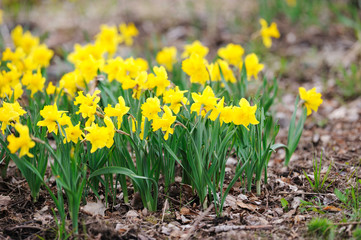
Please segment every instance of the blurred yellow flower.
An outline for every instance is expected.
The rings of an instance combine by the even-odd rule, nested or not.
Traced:
[[[147,118],[148,118],[149,121],[154,119],[158,117],[158,113],[161,111],[160,104],[160,100],[156,97],[152,97],[154,98],[147,98],[146,102],[142,104],[141,108],[142,112],[142,115]]]
[[[244,50],[241,45],[238,45],[230,43],[225,47],[223,47],[218,50],[218,54],[219,56],[230,64],[234,65],[235,66],[239,66],[242,62],[242,57],[244,53]]]
[[[317,93],[316,90],[316,88],[312,88],[311,90],[306,91],[306,89],[302,87],[300,87],[299,90],[300,98],[305,101],[304,104],[306,106],[307,110],[307,116],[309,116],[312,112],[312,110],[316,112],[318,111],[318,107],[322,104],[323,100],[321,99],[322,95],[321,93]]]
[[[46,87],[46,92],[49,96],[50,95],[54,94],[56,90],[56,86],[54,86],[52,82],[49,82],[47,88]]]
[[[170,85],[170,81],[168,80],[168,76],[165,68],[163,66],[157,67],[156,65],[153,69],[155,75],[152,73],[151,72],[148,76],[148,80],[147,85],[149,89],[155,88],[156,86],[156,95],[159,96],[163,94],[168,86]]]
[[[27,71],[24,75],[21,81],[22,81],[23,85],[25,85],[27,89],[29,89],[31,92],[31,97],[33,97],[33,96],[36,92],[41,91],[44,89],[45,79],[42,75],[40,71],[40,69],[39,68],[35,74],[34,75],[31,71]]]
[[[182,70],[190,76],[190,82],[192,83],[196,83],[205,84],[209,79],[209,74],[206,66],[208,65],[206,60],[197,54],[193,53],[190,57],[191,58],[185,59],[182,63]]]
[[[113,145],[114,141],[114,136],[115,132],[113,123],[109,117],[105,117],[104,121],[106,125],[106,127],[99,127],[98,124],[92,123],[92,125],[84,129],[89,132],[88,133],[85,137],[85,139],[91,143],[92,147],[90,152],[93,153],[98,149],[100,149],[106,146],[108,148],[109,148]]]
[[[190,57],[192,54],[196,54],[200,56],[200,58],[203,58],[208,54],[209,50],[207,47],[203,46],[201,42],[197,40],[191,44],[185,45],[184,48],[185,49],[181,57],[184,58]]]
[[[165,66],[166,69],[171,72],[173,69],[173,63],[174,65],[177,61],[176,57],[177,55],[177,49],[174,47],[164,47],[162,50],[157,53],[156,58],[157,63],[161,65]]]
[[[209,65],[208,66],[209,71],[211,76],[211,80],[214,81],[220,81],[222,80],[221,71],[225,81],[233,83],[237,82],[236,81],[236,79],[231,68],[229,66],[227,62],[223,60],[219,59],[216,62]]]
[[[118,27],[114,26],[101,25],[101,32],[96,35],[96,39],[95,41],[97,46],[98,44],[101,45],[104,49],[105,51],[109,53],[109,56],[111,56],[116,52],[118,45],[119,41],[119,37],[118,33],[117,28]]]
[[[7,126],[11,124],[13,122],[19,122],[19,118],[25,114],[27,114],[26,113],[17,101],[13,102],[15,103],[11,103],[3,102],[3,106],[1,107],[0,108],[0,116],[1,128],[3,135]]]
[[[256,54],[252,53],[250,54],[248,54],[245,59],[245,66],[247,74],[247,79],[250,80],[252,76],[257,80],[258,80],[258,73],[264,68],[264,64],[260,64],[258,58]],[[240,70],[241,68],[243,66],[240,66]]]
[[[124,23],[123,23],[119,25],[120,35],[120,39],[119,37],[120,43],[126,42],[124,43],[128,46],[134,45],[133,44],[133,38],[139,34],[138,30],[135,26],[134,23],[129,23],[128,25]]]
[[[262,37],[264,45],[268,48],[270,48],[272,45],[272,41],[271,37],[275,38],[279,38],[280,36],[280,34],[277,28],[277,25],[274,21],[269,27],[266,21],[267,20],[261,18],[259,21],[261,25],[262,29],[261,27],[260,33]]]
[[[29,129],[26,125],[22,125],[19,123],[15,123],[15,128],[19,134],[19,137],[15,137],[13,134],[8,136],[7,139],[9,143],[8,148],[13,155],[15,153],[20,149],[19,157],[26,155],[31,158],[35,156],[28,151],[35,146],[35,142],[33,141],[32,140],[29,134]]]
[[[58,125],[57,123],[61,117],[62,113],[66,112],[64,111],[58,111],[57,105],[56,103],[53,105],[48,105],[44,106],[43,110],[40,111],[40,115],[45,119],[43,120],[38,122],[37,125],[38,126],[42,126],[47,127],[49,133],[54,132],[56,135],[58,132]]]

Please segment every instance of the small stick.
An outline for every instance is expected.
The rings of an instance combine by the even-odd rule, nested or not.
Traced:
[[[228,225],[220,225],[222,226],[218,226],[211,228],[211,232],[212,231],[216,233],[224,232],[234,230],[267,230],[273,228],[273,226],[271,225],[261,225],[251,226],[239,225],[241,226],[234,225],[232,226]]]
[[[190,238],[192,234],[195,230],[197,226],[201,221],[203,219],[207,216],[214,206],[213,203],[202,213],[202,214],[197,217],[193,224],[193,225],[186,236],[187,237],[181,238],[185,240],[191,239]]]
[[[164,204],[162,216],[161,222],[163,222],[166,209],[169,207],[168,200],[169,199],[166,199]]]
[[[308,195],[326,195],[324,196],[330,195],[334,196],[334,194],[332,193],[320,193],[304,192],[279,192],[279,194],[293,194],[298,195],[296,194],[303,195],[301,194]]]

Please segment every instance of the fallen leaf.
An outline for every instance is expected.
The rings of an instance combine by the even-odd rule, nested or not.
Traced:
[[[254,211],[258,209],[258,207],[256,205],[252,204],[247,204],[240,200],[236,200],[238,201],[236,202],[239,207],[245,209],[249,209],[247,210]]]
[[[341,211],[341,209],[331,205],[327,206],[322,209],[325,211],[337,212]]]
[[[190,213],[191,213],[189,209],[185,207],[182,207],[180,210],[180,214],[183,215],[190,215]]]
[[[104,205],[101,201],[97,201],[99,202],[88,202],[83,208],[83,210],[84,212],[93,216],[98,215],[104,216],[105,215],[104,213],[106,209]]]
[[[8,196],[0,195],[0,206],[6,206],[11,202],[11,198]]]

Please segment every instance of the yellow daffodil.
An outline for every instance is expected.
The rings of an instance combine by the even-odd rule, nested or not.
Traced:
[[[107,117],[117,117],[118,130],[120,128],[122,121],[123,116],[128,112],[130,108],[128,107],[126,107],[124,99],[121,95],[119,98],[118,96],[118,102],[113,109],[109,103],[108,105],[104,110],[106,118]]]
[[[299,90],[300,98],[305,101],[304,104],[306,106],[307,110],[307,116],[309,116],[312,112],[312,110],[316,112],[318,111],[318,107],[322,104],[323,100],[320,98],[322,97],[321,93],[317,93],[316,90],[316,88],[312,88],[311,90],[306,91],[306,89],[302,87],[300,87]]]
[[[123,23],[119,25],[120,35],[120,43],[124,43],[123,42],[128,46],[134,45],[133,44],[133,38],[139,34],[138,30],[133,23],[129,23],[128,25],[124,23]]]
[[[209,65],[208,66],[209,71],[211,76],[211,80],[214,81],[221,81],[222,77],[221,76],[221,71],[225,81],[233,83],[237,82],[236,81],[236,79],[231,68],[229,66],[227,62],[223,60],[219,59],[213,64],[213,63]]]
[[[252,53],[250,54],[248,54],[245,59],[245,66],[247,74],[247,79],[250,80],[252,76],[257,80],[258,80],[258,73],[263,70],[264,66],[264,64],[260,64],[258,58],[256,54]],[[243,66],[240,66],[240,70],[241,68]]]
[[[171,128],[171,125],[175,122],[176,118],[176,116],[173,116],[172,113],[171,109],[167,106],[165,105],[163,108],[164,112],[161,118],[157,118],[153,119],[153,121],[152,125],[153,131],[158,131],[156,130],[160,129],[165,132],[164,139],[167,140],[169,136],[169,134],[173,134],[174,130],[174,128]]]
[[[162,66],[158,67],[156,65],[153,69],[155,75],[151,73],[151,74],[148,75],[148,81],[147,83],[149,88],[151,89],[156,87],[157,88],[156,93],[157,96],[159,96],[163,94],[168,86],[170,85],[170,81],[168,80],[168,76],[166,71],[164,67]]]
[[[9,125],[13,122],[19,122],[20,115],[21,116],[22,116],[26,113],[17,101],[13,102],[15,103],[11,103],[3,102],[3,106],[1,107],[0,108],[0,116],[1,128],[3,135],[4,133],[4,131],[8,125]]]
[[[248,125],[250,124],[255,125],[259,123],[259,122],[256,118],[255,113],[257,109],[257,105],[251,106],[250,105],[248,101],[244,98],[242,98],[239,102],[239,107],[234,107],[233,110],[233,115],[234,113],[233,119],[233,123],[236,125],[243,125],[248,131]]]
[[[35,74],[34,74],[30,71],[26,72],[23,77],[22,79],[22,83],[26,86],[27,90],[28,88],[31,92],[31,97],[33,97],[33,96],[36,92],[41,91],[43,90],[44,86],[46,80],[45,79],[42,75],[40,71],[40,69],[39,68]]]
[[[274,22],[269,26],[268,27],[267,21],[261,18],[259,21],[261,25],[262,29],[261,27],[260,33],[262,37],[264,45],[268,48],[270,48],[272,45],[272,37],[275,38],[279,38],[280,36],[280,34],[277,28],[277,24]]]
[[[192,97],[194,102],[191,107],[191,111],[201,115],[204,116],[208,113],[207,112],[214,109],[217,102],[218,98],[216,98],[213,91],[210,86],[208,86],[203,90],[202,94],[200,93],[192,93]]]
[[[191,44],[185,45],[184,48],[184,52],[183,52],[181,57],[184,58],[190,57],[192,54],[196,54],[199,55],[200,58],[203,58],[208,54],[209,50],[207,47],[203,46],[201,42],[197,40]]]
[[[98,149],[100,149],[106,146],[106,147],[110,148],[113,144],[114,140],[113,139],[115,133],[114,126],[110,118],[105,116],[104,120],[106,124],[106,127],[99,127],[98,124],[92,123],[91,127],[86,127],[85,130],[89,132],[88,133],[84,138],[92,144],[91,153],[95,152]]]
[[[64,143],[72,141],[72,142],[76,144],[78,141],[83,139],[83,135],[84,135],[81,129],[80,128],[80,123],[79,123],[75,126],[74,126],[70,123],[66,129],[65,127],[65,134],[66,138],[62,141],[64,141]]]
[[[197,54],[193,54],[189,57],[191,58],[185,59],[182,63],[182,70],[190,76],[190,82],[192,83],[196,83],[205,84],[209,79],[209,74],[207,70],[207,61],[201,57]]]
[[[35,142],[31,140],[31,138],[29,134],[29,130],[27,126],[26,125],[22,125],[19,123],[15,123],[15,128],[19,134],[19,137],[15,137],[14,135],[10,135],[7,137],[8,143],[9,141],[8,148],[13,155],[15,153],[20,149],[19,157],[26,155],[31,158],[35,156],[28,151],[35,146]]]
[[[189,104],[188,100],[185,96],[184,98],[184,93],[188,92],[187,90],[183,91],[180,91],[178,86],[177,85],[174,89],[170,89],[165,92],[163,96],[163,99],[164,103],[169,104],[170,104],[170,109],[175,113],[173,114],[178,114],[180,110],[180,106],[181,107],[183,103],[184,105]]]
[[[29,56],[31,60],[36,67],[36,68],[47,67],[49,66],[50,61],[54,54],[54,52],[48,48],[45,44],[40,44],[42,45],[36,46],[34,47],[31,52]]]
[[[71,96],[69,97],[74,97],[76,92],[78,88],[84,88],[85,86],[85,82],[82,77],[82,76],[78,70],[74,70],[74,71],[67,73],[63,75],[59,82],[59,88],[62,89],[64,89],[62,90]]]
[[[53,105],[48,105],[44,106],[43,110],[40,111],[40,115],[45,119],[43,120],[38,122],[37,125],[38,126],[42,126],[47,127],[49,133],[54,132],[56,135],[58,132],[58,127],[57,123],[61,117],[62,113],[66,112],[64,111],[58,111],[57,105],[56,103]]]
[[[33,48],[39,45],[40,40],[38,37],[34,37],[29,31],[26,31],[24,34],[22,28],[19,24],[17,27],[15,27],[11,33],[11,36],[15,46],[17,47],[21,47],[27,55],[28,54],[29,54]]]
[[[96,36],[96,44],[98,44],[102,46],[105,50],[111,56],[116,52],[118,45],[119,41],[119,37],[118,33],[117,28],[118,27],[114,26],[101,25],[101,31]]]
[[[239,66],[242,62],[242,57],[244,53],[244,50],[241,45],[238,45],[230,43],[225,47],[223,47],[218,50],[218,54],[219,56],[230,64],[234,65],[235,66]]]
[[[97,60],[90,56],[89,58],[79,63],[78,68],[80,72],[84,78],[86,82],[87,83],[88,83],[94,79],[98,74],[98,70],[101,70],[104,64],[104,60],[103,59]]]
[[[89,93],[84,96],[82,91],[79,91],[74,103],[74,105],[80,105],[79,107],[79,111],[75,112],[78,114],[81,113],[83,118],[89,118],[86,124],[87,127],[91,125],[91,124],[94,120],[98,102],[100,101],[100,97],[96,96],[101,92],[98,90],[91,95]]]
[[[154,119],[158,117],[158,114],[161,110],[160,106],[160,102],[158,98],[156,97],[152,98],[147,98],[146,102],[142,104],[141,108],[142,112],[142,115],[147,118],[148,118],[149,121]]]
[[[287,5],[291,7],[295,7],[297,4],[297,0],[286,0]]]
[[[56,86],[54,86],[52,82],[49,82],[47,88],[46,87],[46,92],[49,96],[50,95],[54,94],[56,90]]]
[[[174,47],[164,47],[162,50],[157,53],[156,58],[157,63],[161,65],[165,66],[166,69],[171,72],[173,69],[173,63],[174,65],[177,61],[176,57],[177,55],[177,49]]]
[[[120,57],[118,57],[114,59],[109,59],[103,69],[103,70],[107,75],[108,76],[107,78],[109,82],[112,82],[115,78],[117,81],[121,81],[120,80],[122,68],[124,68],[124,60]]]
[[[4,10],[0,9],[0,25],[4,24],[3,23],[3,11]]]

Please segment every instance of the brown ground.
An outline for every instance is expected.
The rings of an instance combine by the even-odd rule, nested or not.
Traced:
[[[239,187],[235,186],[227,199],[223,218],[216,218],[213,208],[204,213],[197,205],[185,205],[185,199],[181,205],[178,192],[180,188],[189,201],[193,198],[188,187],[177,183],[166,206],[164,196],[160,194],[161,204],[158,212],[154,213],[138,208],[137,197],[131,196],[132,204],[126,205],[120,200],[111,208],[106,208],[100,203],[93,208],[105,212],[104,216],[95,215],[83,209],[80,215],[80,229],[86,229],[79,237],[90,239],[109,239],[188,238],[206,238],[289,239],[308,238],[306,224],[312,217],[320,216],[340,222],[348,212],[341,205],[333,193],[335,188],[343,190],[355,181],[356,176],[361,177],[360,161],[361,157],[361,99],[360,95],[349,99],[342,97],[340,88],[335,83],[342,75],[339,70],[344,65],[347,69],[352,62],[360,64],[361,48],[354,35],[353,31],[340,24],[332,24],[326,30],[313,26],[299,28],[281,17],[278,22],[282,37],[274,42],[273,48],[263,58],[267,67],[265,74],[269,77],[283,73],[279,80],[280,86],[279,101],[274,109],[281,125],[278,141],[285,143],[287,138],[287,128],[299,86],[303,86],[308,89],[315,86],[322,90],[324,102],[318,113],[308,118],[300,143],[288,167],[283,166],[284,152],[278,151],[270,161],[268,184],[263,188],[261,196],[242,192]],[[71,51],[73,43],[83,41],[83,32],[87,31],[90,36],[97,32],[99,23],[118,23],[122,21],[134,21],[140,29],[141,35],[137,40],[136,46],[161,47],[150,40],[152,36],[167,44],[181,46],[186,39],[200,38],[205,44],[214,49],[223,43],[238,42],[244,44],[249,40],[253,30],[252,24],[243,24],[241,29],[236,29],[235,24],[229,25],[238,16],[243,21],[254,18],[252,14],[257,8],[255,1],[246,1],[242,7],[235,1],[226,1],[222,5],[215,1],[209,1],[211,7],[207,7],[202,0],[192,6],[192,1],[156,1],[151,3],[145,0],[136,2],[130,1],[118,1],[118,7],[108,7],[116,1],[105,1],[100,7],[99,1],[92,1],[83,8],[75,8],[77,1],[64,3],[66,11],[58,11],[59,3],[55,1],[32,8],[26,15],[21,10],[17,17],[8,16],[9,28],[18,23],[25,23],[40,34],[49,32],[48,44],[59,52],[60,47]],[[55,225],[51,209],[55,207],[45,189],[41,191],[39,201],[35,203],[31,202],[28,186],[15,166],[10,165],[6,179],[0,179],[0,239],[37,239],[38,235],[50,240],[56,236],[53,231]],[[321,193],[314,193],[303,173],[303,170],[312,175],[312,159],[315,153],[319,157],[322,150],[324,157],[322,174],[326,172],[328,165],[333,164],[326,185],[331,185]],[[349,238],[353,225],[346,225],[338,228],[338,238]],[[282,209],[280,198],[285,198],[289,204],[288,211]],[[302,206],[301,201],[313,202],[314,206]],[[287,59],[286,69],[280,63],[281,59]],[[54,70],[54,78],[58,77],[58,73]],[[139,47],[134,51],[140,53]]]

